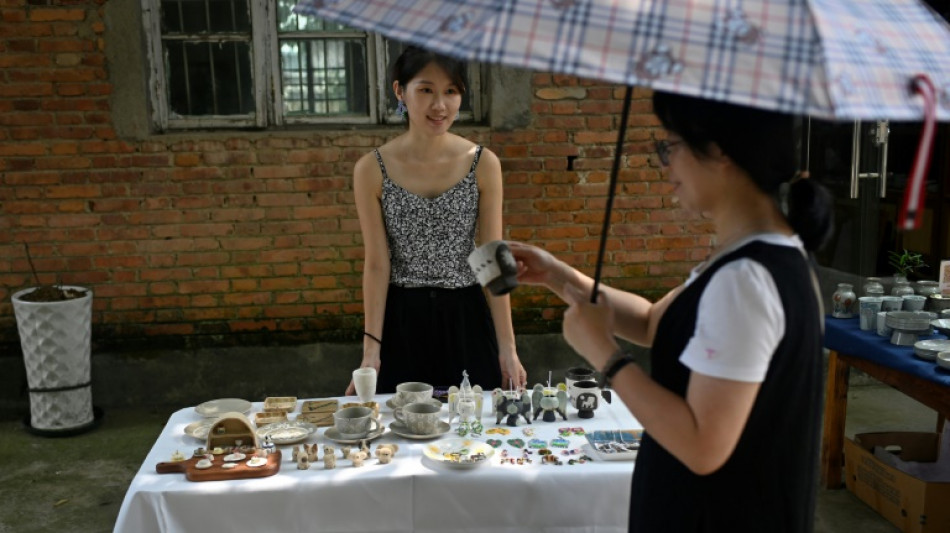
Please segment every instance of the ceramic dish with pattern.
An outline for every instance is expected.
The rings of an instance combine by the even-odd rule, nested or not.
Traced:
[[[217,420],[217,418],[204,418],[204,419],[188,424],[183,430],[186,435],[201,441],[205,441],[212,426]]]
[[[598,459],[607,461],[632,460],[637,457],[643,431],[639,430],[600,430],[584,434],[589,448]]]
[[[195,411],[200,415],[206,417],[217,417],[225,413],[232,412],[238,412],[246,415],[250,412],[252,404],[246,400],[235,398],[224,398],[205,402],[195,407]]]
[[[494,454],[494,448],[484,442],[468,439],[451,439],[426,445],[424,449],[425,456],[431,460],[451,468],[462,469],[470,469],[487,463]]]
[[[293,444],[301,442],[305,440],[317,430],[317,426],[307,422],[297,421],[291,422],[278,422],[262,427],[257,430],[257,435],[262,438],[269,436],[274,443],[278,445]]]

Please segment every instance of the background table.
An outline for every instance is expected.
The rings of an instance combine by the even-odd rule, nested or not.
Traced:
[[[323,444],[337,448],[337,469],[325,471],[322,461],[301,472],[291,460],[291,445],[280,446],[284,459],[279,473],[267,478],[189,483],[182,474],[156,474],[155,464],[168,460],[176,449],[188,456],[203,443],[183,434],[184,426],[201,418],[191,407],[174,412],[130,485],[120,510],[115,532],[185,532],[206,533],[247,531],[262,532],[420,532],[443,531],[488,532],[542,531],[549,532],[626,532],[633,461],[594,461],[584,464],[542,465],[536,452],[530,465],[499,464],[502,448],[519,457],[521,451],[505,443],[488,463],[469,470],[452,470],[423,456],[423,447],[433,441],[406,440],[388,431],[370,444],[372,449],[382,442],[397,442],[400,449],[392,463],[383,466],[373,457],[361,468],[353,468],[349,460],[338,459],[340,446],[324,436],[325,427],[307,441]],[[522,434],[522,427],[534,428],[536,438],[551,441],[562,427],[581,427],[588,432],[600,429],[638,429],[642,427],[617,398],[610,404],[602,403],[592,419],[580,420],[575,409],[568,407],[568,421],[522,423],[511,429],[510,436],[484,435],[480,440],[491,438],[530,440]],[[378,395],[383,423],[387,428],[392,419],[392,411],[383,404],[390,395]],[[497,426],[490,412],[490,398],[486,392],[483,420],[486,429]],[[578,448],[587,442],[583,436],[571,436],[570,448]],[[252,412],[261,410],[261,403],[255,403]],[[458,437],[450,432],[441,439]],[[341,404],[356,398],[340,398]]]
[[[899,346],[891,344],[888,338],[880,336],[875,332],[860,330],[858,318],[842,319],[827,316],[825,323],[825,347],[830,350],[825,402],[824,427],[822,440],[821,483],[826,488],[838,488],[842,485],[843,447],[850,367],[856,368],[938,412],[937,431],[941,432],[944,420],[950,416],[950,373],[938,367],[934,362],[921,359],[914,355],[912,346]],[[921,336],[921,339],[945,339],[943,335]]]

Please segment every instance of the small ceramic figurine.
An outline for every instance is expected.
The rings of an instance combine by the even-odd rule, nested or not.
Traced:
[[[184,455],[178,450],[175,450],[171,457],[171,461],[173,462],[177,462],[184,461],[185,459]]]
[[[324,450],[324,456],[329,455],[333,455],[335,451],[333,447],[328,445],[324,445],[323,452]]]
[[[297,469],[302,470],[309,470],[310,466],[309,456],[304,452],[300,452],[302,453],[298,453],[297,460]]]
[[[302,452],[301,450],[301,446],[294,446],[292,449],[292,458],[291,458],[293,462],[297,462],[299,456]]]
[[[375,454],[377,456],[379,464],[388,464],[391,462],[393,454],[392,450],[388,447],[384,448],[380,448],[378,447]]]
[[[341,455],[343,459],[348,459],[350,455],[351,451],[351,447],[349,446],[341,446]]]
[[[336,458],[331,447],[326,447],[329,448],[329,453],[325,453],[323,457],[324,465],[327,470],[336,468]]]
[[[361,451],[355,451],[351,452],[349,457],[354,467],[362,467],[366,458],[367,458],[367,453],[360,450]]]
[[[313,444],[309,445],[304,445],[307,450],[308,459],[312,464],[318,460],[318,453],[317,444]]]
[[[268,454],[272,453],[276,450],[276,446],[273,441],[272,437],[269,435],[265,435],[262,442],[262,447]]]
[[[568,402],[568,397],[567,392],[559,387],[545,387],[541,384],[536,384],[533,389],[532,398],[532,403],[534,410],[533,416],[536,421],[541,414],[543,422],[552,422],[556,421],[556,414],[559,414],[563,420],[567,419],[566,413]]]
[[[531,422],[529,415],[531,411],[531,396],[526,392],[519,396],[517,392],[513,391],[504,391],[499,388],[495,388],[492,393],[493,404],[496,416],[496,424],[500,424],[502,419],[506,418],[506,424],[513,427],[517,425],[519,416],[523,417],[526,422],[530,424]]]

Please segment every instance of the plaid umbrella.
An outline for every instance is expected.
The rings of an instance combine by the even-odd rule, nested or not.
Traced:
[[[910,180],[903,210],[906,229],[919,226],[925,176],[936,119],[950,121],[950,25],[919,0],[435,0],[301,0],[294,9],[296,13],[329,19],[458,58],[568,74],[777,111],[829,119],[927,120]],[[624,132],[621,126],[617,157]]]

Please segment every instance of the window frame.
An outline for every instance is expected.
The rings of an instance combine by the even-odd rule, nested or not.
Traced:
[[[173,116],[169,108],[165,53],[161,29],[161,0],[141,0],[147,56],[147,79],[150,120],[154,129],[161,132],[207,129],[273,128],[278,127],[339,125],[344,126],[375,126],[401,124],[404,118],[387,108],[392,90],[387,71],[392,58],[388,57],[388,40],[379,34],[355,30],[351,36],[365,37],[369,110],[368,115],[358,117],[336,116],[285,116],[283,112],[282,86],[280,56],[280,35],[277,23],[277,0],[247,0],[251,25],[250,50],[254,105],[254,115]],[[471,111],[462,111],[458,121],[469,124],[480,121],[485,115],[485,104],[481,89],[484,70],[480,64],[470,63],[468,67],[469,86],[466,91],[471,103]],[[214,42],[219,39],[199,34],[196,39]],[[295,37],[312,38],[307,32],[291,32]]]

